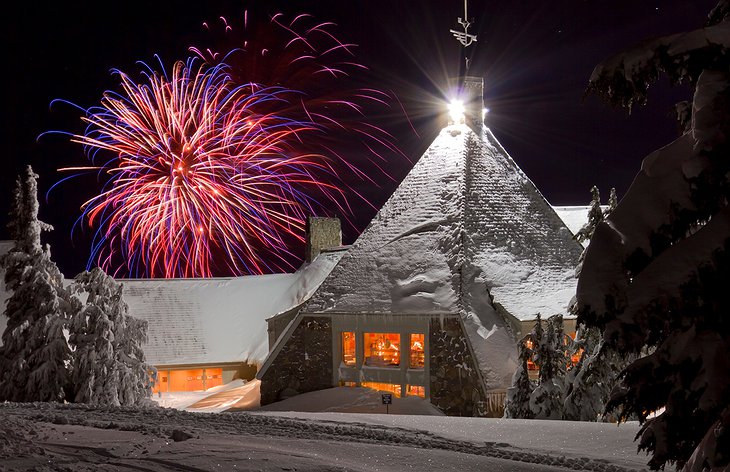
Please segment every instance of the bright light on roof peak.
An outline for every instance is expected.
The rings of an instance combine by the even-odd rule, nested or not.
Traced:
[[[449,118],[452,123],[463,123],[465,118],[464,114],[465,112],[465,107],[463,101],[458,99],[452,99],[448,106]]]

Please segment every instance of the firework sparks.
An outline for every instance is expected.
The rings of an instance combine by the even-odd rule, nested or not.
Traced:
[[[223,66],[207,68],[190,61],[176,63],[169,78],[165,74],[149,71],[147,83],[137,84],[126,74],[119,71],[123,94],[105,94],[100,106],[90,110],[84,120],[89,124],[87,133],[71,139],[91,149],[97,158],[99,150],[111,151],[115,158],[98,166],[66,170],[96,169],[108,174],[109,180],[103,192],[86,202],[83,208],[89,224],[100,227],[94,246],[96,262],[103,267],[112,263],[111,242],[121,238],[125,259],[146,268],[148,275],[171,277],[211,276],[213,254],[229,254],[228,268],[235,273],[260,273],[270,270],[257,249],[263,246],[281,255],[279,263],[286,263],[287,235],[301,238],[304,218],[318,204],[301,189],[311,186],[335,201],[342,191],[314,177],[330,171],[325,156],[297,151],[296,144],[318,128],[314,123],[295,120],[270,112],[273,103],[291,101],[295,94],[280,87],[235,86]]]
[[[352,61],[352,45],[339,41],[330,30],[332,23],[308,24],[310,15],[300,15],[286,25],[278,14],[270,21],[279,33],[267,48],[244,40],[244,46],[222,54],[211,49],[190,48],[197,58],[175,63],[168,76],[161,62],[159,71],[147,66],[140,84],[123,72],[117,71],[122,91],[105,93],[99,106],[85,110],[86,132],[70,139],[84,146],[94,165],[61,170],[100,172],[105,182],[102,192],[84,203],[82,218],[96,230],[90,263],[114,270],[122,262],[130,274],[154,277],[205,277],[222,274],[254,274],[291,269],[295,257],[289,250],[293,241],[303,241],[305,216],[322,213],[323,203],[333,204],[341,217],[349,215],[348,196],[357,193],[338,177],[343,173],[375,184],[375,179],[362,168],[379,169],[382,177],[389,155],[401,154],[388,133],[364,119],[370,106],[390,106],[392,95],[370,87],[342,88],[342,79],[363,67]],[[366,166],[352,162],[351,155],[366,156]],[[225,18],[221,18],[224,35],[234,31]]]
[[[323,22],[308,14],[300,14],[287,21],[286,16],[280,13],[272,16],[268,23],[250,22],[247,10],[243,15],[242,27],[233,27],[237,23],[221,17],[214,23],[204,24],[203,28],[211,34],[213,43],[224,45],[223,48],[203,47],[189,47],[191,52],[211,65],[228,64],[234,83],[277,84],[300,93],[300,99],[289,103],[280,109],[281,113],[293,118],[314,123],[323,131],[317,140],[301,143],[331,157],[339,172],[353,173],[374,185],[380,177],[393,180],[384,167],[394,155],[407,160],[395,143],[394,137],[381,127],[373,124],[369,118],[374,115],[392,115],[402,119],[408,119],[398,99],[392,92],[381,90],[362,80],[368,68],[357,62],[354,53],[357,45],[340,40],[335,33],[336,25],[331,22]],[[351,165],[352,159],[356,154],[367,161],[362,165]],[[370,82],[379,80],[370,76]]]

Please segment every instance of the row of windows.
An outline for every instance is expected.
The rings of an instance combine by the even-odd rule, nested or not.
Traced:
[[[188,391],[205,390],[215,386],[222,385],[222,368],[208,368],[204,369],[168,370],[159,370],[157,381],[153,388],[153,392],[184,391]]]
[[[399,367],[401,363],[401,335],[397,333],[363,333],[364,360],[362,365],[376,367]],[[408,368],[419,369],[424,368],[425,358],[425,335],[421,333],[410,333],[409,338],[409,351]],[[356,336],[354,332],[342,332],[342,362],[348,366],[357,366]]]
[[[389,392],[395,395],[396,399],[402,397],[402,387],[398,384],[394,384],[375,382],[360,382],[359,386],[369,388],[380,391]],[[416,385],[406,385],[406,396],[414,396],[425,397],[425,387]],[[341,382],[341,385],[349,387],[355,387],[359,385],[355,382],[349,382]]]

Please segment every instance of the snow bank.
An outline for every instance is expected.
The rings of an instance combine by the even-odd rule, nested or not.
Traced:
[[[159,408],[114,408],[92,409],[79,405],[27,404],[1,404],[0,409],[0,461],[12,470],[45,470],[49,468],[68,470],[97,470],[112,467],[140,470],[182,469],[187,470],[399,470],[414,469],[423,471],[456,472],[471,470],[547,471],[578,470],[601,472],[626,472],[640,468],[643,464],[631,448],[631,439],[636,428],[592,423],[504,420],[393,415],[317,414],[297,413],[296,416],[313,415],[304,419],[285,416],[289,413],[226,414],[198,414]]]
[[[382,405],[381,392],[366,387],[337,387],[301,394],[282,401],[257,408],[247,408],[235,404],[234,409],[243,409],[251,411],[274,412],[328,412],[351,413],[386,413],[386,405]],[[390,413],[400,415],[420,415],[443,416],[443,414],[426,399],[418,397],[410,397],[398,398],[392,397],[392,404],[387,408]]]

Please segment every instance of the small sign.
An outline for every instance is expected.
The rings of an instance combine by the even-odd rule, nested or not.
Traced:
[[[392,394],[388,393],[386,394],[381,394],[382,404],[387,405],[392,404]]]

